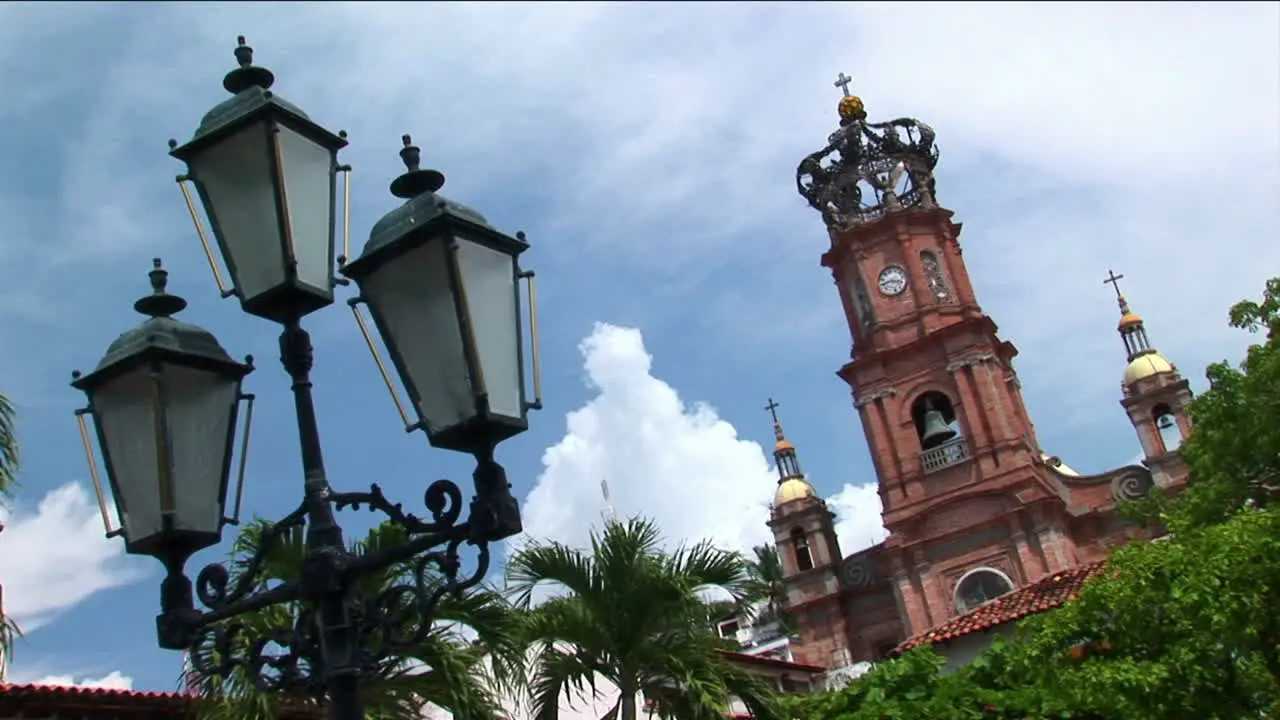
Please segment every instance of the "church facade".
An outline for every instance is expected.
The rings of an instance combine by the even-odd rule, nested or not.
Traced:
[[[1127,358],[1119,404],[1132,422],[1145,456],[1142,463],[1094,475],[1081,475],[1041,449],[1012,363],[1018,352],[981,308],[962,255],[961,226],[938,201],[933,173],[938,159],[933,130],[914,118],[869,123],[861,99],[849,93],[843,74],[838,127],[824,148],[804,158],[797,171],[797,190],[822,217],[831,244],[820,261],[832,273],[853,342],[849,358],[837,373],[850,387],[876,473],[887,540],[846,557],[837,543],[833,514],[804,477],[797,453],[775,416],[777,488],[769,522],[786,576],[787,606],[800,635],[790,650],[798,662],[835,669],[875,661],[921,642],[952,640],[969,631],[1003,624],[992,608],[1043,606],[1027,597],[1084,579],[1111,548],[1142,531],[1117,517],[1117,501],[1142,497],[1153,487],[1176,488],[1186,481],[1186,469],[1175,449],[1191,428],[1184,410],[1191,398],[1189,384],[1150,343],[1142,319],[1131,311],[1112,273],[1120,310],[1119,331]]]

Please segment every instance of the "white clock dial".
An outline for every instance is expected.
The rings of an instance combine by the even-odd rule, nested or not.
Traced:
[[[905,270],[901,267],[895,265],[884,268],[881,272],[878,279],[878,286],[880,291],[887,296],[895,296],[901,293],[906,289],[908,280]]]

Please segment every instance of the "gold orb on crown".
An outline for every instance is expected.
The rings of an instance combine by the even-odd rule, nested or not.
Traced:
[[[846,123],[865,119],[866,114],[863,102],[861,98],[855,95],[847,95],[842,97],[838,105],[838,111],[842,122]]]

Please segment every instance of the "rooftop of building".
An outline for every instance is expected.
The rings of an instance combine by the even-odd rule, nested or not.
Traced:
[[[967,612],[950,619],[925,632],[909,638],[894,649],[893,654],[900,654],[921,645],[944,643],[974,633],[984,631],[1016,621],[1028,616],[1059,607],[1077,595],[1087,580],[1097,574],[1104,567],[1104,562],[1094,562],[1052,574],[1036,582],[1015,590]]]

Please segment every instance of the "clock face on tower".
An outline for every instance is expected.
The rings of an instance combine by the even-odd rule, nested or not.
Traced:
[[[878,280],[878,286],[880,291],[887,296],[896,296],[903,292],[907,286],[907,275],[905,271],[902,267],[896,265],[892,265],[883,269],[880,274]]]

